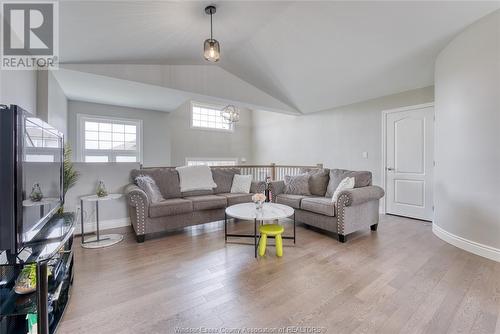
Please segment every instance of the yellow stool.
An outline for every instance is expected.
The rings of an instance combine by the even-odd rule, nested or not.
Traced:
[[[283,255],[282,234],[284,231],[284,227],[280,225],[276,224],[268,224],[266,225],[261,225],[259,229],[260,234],[261,234],[259,242],[258,250],[259,256],[264,256],[266,249],[267,236],[274,236],[276,245],[276,254],[279,258]]]

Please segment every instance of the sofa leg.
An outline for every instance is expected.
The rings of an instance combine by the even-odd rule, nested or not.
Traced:
[[[136,235],[136,241],[139,243],[143,243],[145,240],[145,235]]]
[[[338,241],[342,243],[345,243],[347,239],[345,235],[338,234]]]
[[[377,231],[378,225],[379,224],[375,224],[370,226],[372,232],[373,231]]]

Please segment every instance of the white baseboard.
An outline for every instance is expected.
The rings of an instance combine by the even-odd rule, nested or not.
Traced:
[[[449,232],[434,224],[433,225],[433,233],[438,237],[444,241],[449,243],[459,248],[474,254],[490,259],[495,261],[500,262],[500,249],[499,249],[479,243],[460,237]]]
[[[131,226],[130,218],[126,217],[126,218],[113,219],[109,220],[103,220],[99,222],[100,227],[100,231],[121,227]],[[96,226],[95,222],[93,223],[85,223],[84,229],[86,234],[91,232],[95,232]],[[75,228],[75,234],[81,234],[81,226],[79,222]]]

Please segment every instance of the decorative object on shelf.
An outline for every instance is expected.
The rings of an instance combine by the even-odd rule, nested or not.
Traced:
[[[261,193],[257,193],[252,196],[252,201],[255,203],[256,207],[257,210],[261,210],[266,199],[266,195]]]
[[[32,264],[24,266],[16,280],[14,290],[18,294],[28,294],[34,292],[36,289],[36,265]]]
[[[67,191],[75,185],[80,177],[80,173],[75,169],[71,158],[72,154],[72,149],[67,143],[64,148],[63,176],[63,204]],[[64,206],[62,205],[58,213],[64,213]]]
[[[210,38],[204,41],[204,57],[207,61],[214,62],[219,61],[220,57],[220,45],[218,41],[213,38],[213,28],[212,17],[216,12],[216,7],[212,5],[205,8],[205,13],[210,16]]]
[[[108,194],[104,183],[101,179],[100,181],[99,179],[96,191],[96,195],[101,198],[104,197],[106,197]]]
[[[265,181],[266,183],[265,193],[266,197],[266,202],[272,202],[272,198],[271,183],[272,180],[271,177],[267,176]]]
[[[240,119],[240,113],[238,108],[233,105],[228,105],[222,109],[221,112],[221,117],[225,119],[227,122],[231,123],[235,123],[239,121]]]
[[[34,202],[38,202],[42,200],[43,198],[43,194],[40,187],[39,183],[35,183],[34,185],[33,183],[32,189],[30,195],[30,199]]]

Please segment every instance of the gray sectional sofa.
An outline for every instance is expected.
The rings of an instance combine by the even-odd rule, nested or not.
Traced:
[[[217,187],[212,190],[181,192],[178,171],[174,168],[166,168],[151,168],[132,170],[131,175],[131,181],[139,175],[149,175],[155,180],[165,200],[158,203],[151,203],[146,193],[133,183],[129,184],[125,189],[131,222],[138,242],[143,242],[146,235],[155,232],[172,230],[183,227],[206,223],[225,219],[225,207],[240,203],[251,202],[252,193],[265,192],[265,182],[252,182],[250,194],[240,193],[230,193],[233,177],[241,171],[236,168],[212,168],[212,175]]]
[[[301,195],[286,193],[285,181],[275,181],[271,183],[271,190],[274,202],[294,207],[296,221],[338,234],[339,242],[345,242],[347,235],[361,229],[370,227],[372,231],[376,231],[379,219],[379,201],[384,195],[384,189],[372,185],[372,174],[368,172],[337,169],[322,169],[318,170],[303,170],[310,173],[309,184],[310,195]],[[332,203],[332,196],[339,183],[347,176],[355,176],[355,189],[341,191],[336,202]]]

